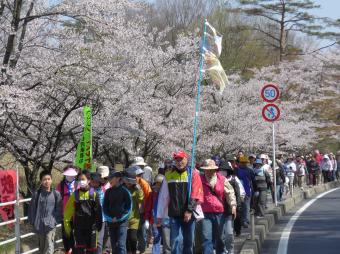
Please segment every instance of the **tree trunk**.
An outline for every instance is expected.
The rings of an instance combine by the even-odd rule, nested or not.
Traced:
[[[282,61],[285,54],[286,48],[286,39],[285,22],[285,4],[283,0],[282,5],[282,12],[280,26],[280,62]]]
[[[11,56],[15,50],[15,41],[18,30],[19,25],[20,21],[20,16],[22,5],[22,0],[15,0],[14,4],[13,17],[11,24],[11,32],[9,36],[7,41],[5,54],[3,59],[3,63],[4,67],[7,67]]]

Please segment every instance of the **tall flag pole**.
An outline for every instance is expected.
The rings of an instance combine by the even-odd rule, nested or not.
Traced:
[[[197,129],[198,121],[200,106],[201,84],[203,77],[204,69],[203,71],[204,57],[204,46],[206,42],[206,40],[207,20],[205,20],[204,23],[202,39],[202,43],[200,47],[200,51],[199,72],[199,78],[197,84],[197,91],[196,100],[195,113],[194,120],[193,135],[193,139],[191,157],[191,166],[189,170],[189,179],[188,183],[189,187],[188,195],[188,199],[189,201],[191,196],[192,182],[192,171],[195,167],[195,151],[197,139]]]
[[[81,169],[86,169],[94,172],[94,168],[92,154],[92,114],[91,109],[88,105],[83,108],[84,120],[83,132],[81,138],[81,139],[77,146],[76,154],[75,165]]]
[[[201,83],[205,72],[209,78],[210,83],[214,84],[219,90],[221,95],[223,92],[225,87],[229,82],[224,70],[218,58],[221,54],[222,50],[222,35],[205,19],[204,24],[202,40],[200,50],[199,73],[199,78],[197,84],[197,90],[195,111],[193,131],[193,139],[191,157],[191,166],[189,170],[188,193],[188,200],[190,200],[192,187],[192,171],[195,167],[195,157],[197,138],[197,130],[200,107]],[[209,28],[209,32],[207,31]]]

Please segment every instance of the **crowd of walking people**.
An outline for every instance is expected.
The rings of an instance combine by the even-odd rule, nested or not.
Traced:
[[[197,164],[194,170],[190,168],[188,154],[184,151],[177,151],[156,170],[152,170],[142,157],[136,157],[129,167],[119,172],[106,166],[99,166],[95,173],[79,169],[71,165],[64,168],[63,172],[64,178],[53,190],[53,182],[51,173],[43,170],[40,175],[41,187],[33,194],[29,209],[28,218],[37,233],[40,253],[49,254],[54,253],[54,241],[57,224],[62,223],[62,237],[65,254],[76,253],[102,253],[125,254],[144,253],[149,246],[154,254],[189,254],[193,253],[216,254],[234,254],[234,239],[240,235],[243,228],[249,227],[251,209],[254,209],[257,218],[263,217],[267,208],[267,196],[275,200],[274,182],[276,182],[276,197],[279,202],[284,200],[294,189],[301,189],[339,179],[337,166],[340,162],[340,152],[336,157],[333,153],[323,154],[316,150],[313,154],[299,155],[278,153],[274,163],[267,154],[245,154],[241,150],[237,155],[213,156]]]

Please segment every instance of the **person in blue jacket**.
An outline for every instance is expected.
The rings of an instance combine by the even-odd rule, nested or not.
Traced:
[[[128,221],[132,208],[132,200],[130,192],[127,189],[121,182],[122,174],[119,172],[111,171],[109,175],[109,180],[111,187],[105,192],[103,208],[105,220],[108,223],[110,236],[111,241],[112,253],[121,254],[127,254],[126,246],[127,230]]]

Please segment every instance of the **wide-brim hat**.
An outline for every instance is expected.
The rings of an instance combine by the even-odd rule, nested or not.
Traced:
[[[138,175],[143,174],[144,172],[139,166],[135,165],[133,166],[131,166],[124,171],[128,174],[126,175],[129,175],[134,176],[134,177]]]
[[[148,164],[144,161],[143,157],[135,157],[131,165],[132,166],[145,166]]]
[[[63,173],[64,176],[77,176],[78,174],[77,170],[73,168],[70,168],[66,169]]]
[[[200,168],[204,170],[215,170],[219,168],[216,164],[214,160],[210,159],[208,159],[204,161],[202,166]]]

